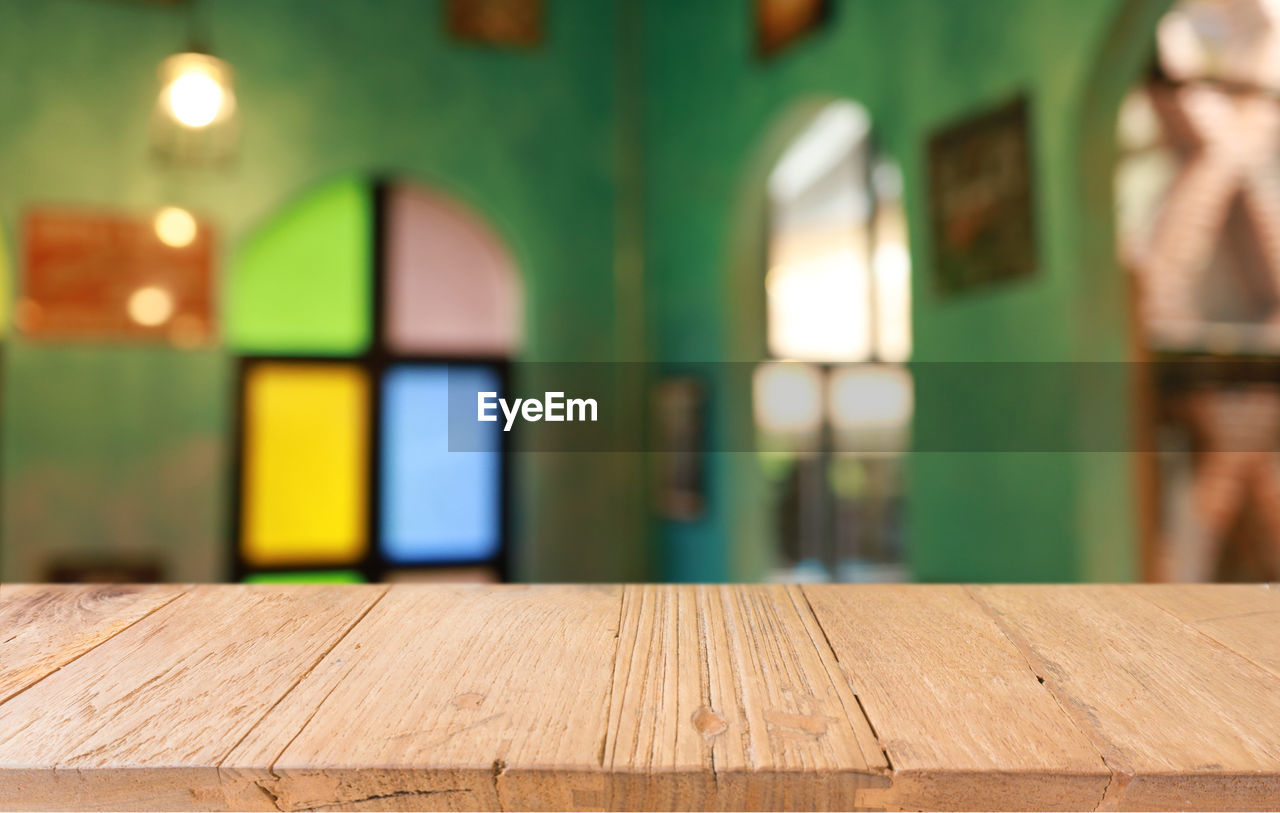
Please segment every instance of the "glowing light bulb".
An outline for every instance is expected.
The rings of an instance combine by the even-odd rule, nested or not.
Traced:
[[[225,94],[220,84],[209,75],[194,71],[178,76],[169,86],[167,92],[169,108],[176,119],[184,125],[194,128],[205,127],[215,120],[220,112]]]
[[[176,207],[165,207],[158,212],[154,220],[154,230],[159,240],[166,245],[175,248],[182,248],[192,244],[198,232],[198,226],[194,217],[184,209]]]
[[[235,102],[233,73],[227,62],[207,54],[193,51],[175,54],[162,61],[159,71],[161,89],[157,104],[160,119],[189,134],[193,131],[226,129],[222,125],[233,120],[235,113]]]
[[[128,315],[133,321],[145,327],[155,327],[163,324],[170,319],[174,311],[174,300],[169,292],[157,286],[145,286],[134,291],[127,303]]]

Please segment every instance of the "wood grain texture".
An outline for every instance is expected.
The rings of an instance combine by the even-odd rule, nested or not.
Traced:
[[[870,800],[873,804],[905,809],[1091,809],[1101,800],[1110,775],[1097,751],[1040,683],[1025,658],[964,588],[952,586],[804,586],[804,591],[893,767],[893,786]]]
[[[395,585],[372,612],[256,728],[222,765],[237,806],[267,799],[279,809],[598,809],[608,803],[607,787],[600,770],[622,592],[616,587],[526,587]]]
[[[607,587],[410,585],[159,588],[0,587],[0,678],[19,688],[0,701],[0,809],[202,810],[977,809],[1280,809],[1280,679],[1274,587],[648,586]]]
[[[0,585],[0,704],[181,595],[186,589],[180,586],[38,586]]]
[[[1103,809],[1277,809],[1280,801],[1280,678],[1186,624],[1129,587],[1105,586],[1006,586],[973,588],[975,593],[1024,652],[1068,713],[1097,745],[1114,775],[1103,802]]]
[[[231,587],[206,586],[185,593],[0,706],[0,807],[22,809],[204,809],[225,807],[216,766],[255,725],[315,664],[384,592],[379,587],[291,586]]]
[[[1145,585],[1134,588],[1134,594],[1152,602],[1203,634],[1280,677],[1280,591],[1265,585],[1240,584],[1236,585],[1197,585],[1193,590],[1181,585]]]
[[[887,763],[799,590],[780,586],[632,586],[625,589],[617,663],[611,695],[610,726],[604,753],[605,764],[615,775],[613,809],[848,809],[859,806],[864,790],[887,785]]]

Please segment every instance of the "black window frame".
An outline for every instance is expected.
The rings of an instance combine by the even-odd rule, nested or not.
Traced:
[[[233,582],[242,582],[250,576],[306,572],[359,572],[368,583],[379,583],[398,572],[444,571],[461,568],[485,568],[493,571],[500,583],[511,580],[512,492],[511,452],[514,446],[514,431],[500,433],[497,506],[499,513],[497,549],[493,556],[480,559],[389,561],[382,551],[382,489],[381,464],[388,441],[383,423],[382,397],[386,374],[394,369],[450,365],[490,368],[497,376],[502,394],[510,390],[512,359],[504,356],[398,353],[386,341],[387,256],[386,247],[389,192],[397,183],[384,177],[372,181],[372,210],[369,313],[370,338],[363,352],[352,354],[324,353],[312,354],[240,353],[235,356],[231,498],[229,537],[229,569]],[[360,478],[366,493],[365,555],[349,563],[299,561],[267,566],[251,565],[243,556],[244,497],[248,420],[245,410],[248,376],[255,367],[266,364],[343,366],[359,368],[367,378],[367,449],[365,470]]]

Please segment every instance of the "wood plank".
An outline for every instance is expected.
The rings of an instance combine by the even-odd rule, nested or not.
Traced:
[[[235,805],[267,802],[280,809],[436,809],[463,810],[600,808],[608,802],[607,790],[600,769],[621,600],[619,587],[553,586],[394,585],[375,609],[272,711],[221,765]]]
[[[1272,673],[1201,634],[1125,586],[1006,586],[974,588],[974,592],[1031,659],[1046,684],[1082,728],[1096,741],[1115,775],[1103,805],[1108,809],[1273,809],[1280,806],[1280,681]]]
[[[841,586],[806,586],[802,589],[892,764],[893,785],[867,802],[895,809],[1093,809],[1101,800],[1110,776],[1098,752],[1040,683],[1025,658],[961,586]]]
[[[39,663],[35,677],[0,703],[0,809],[549,809],[1148,808],[1280,808],[1280,677],[1276,674],[1276,589],[1257,586],[960,587],[956,586],[714,586],[542,587],[438,585],[143,588],[0,586],[0,677]]]
[[[756,810],[787,809],[848,809],[860,806],[866,789],[887,786],[887,762],[798,589],[775,586],[627,586],[624,593],[622,623],[604,760],[613,775],[611,808],[653,810],[684,809]]]
[[[382,595],[384,588],[341,586],[204,586],[180,596],[0,706],[0,808],[30,810],[61,809],[215,809],[225,807],[216,766],[274,704],[282,698]]]
[[[1151,601],[1202,633],[1280,677],[1280,592],[1263,585],[1249,584],[1217,585],[1142,585],[1133,587],[1135,595]]]
[[[0,704],[181,595],[187,589],[182,586],[116,586],[22,585],[0,584]]]

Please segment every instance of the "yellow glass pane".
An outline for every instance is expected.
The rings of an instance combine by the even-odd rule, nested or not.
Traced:
[[[244,454],[242,552],[250,566],[349,564],[363,556],[367,547],[366,535],[368,503],[365,484],[368,428],[367,378],[362,370],[347,364],[305,364],[274,362],[255,365],[246,375],[244,413],[246,437]]]

